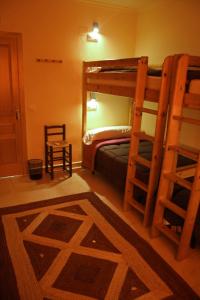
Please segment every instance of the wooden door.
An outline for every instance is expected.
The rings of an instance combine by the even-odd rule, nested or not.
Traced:
[[[4,176],[17,175],[25,173],[26,153],[25,128],[23,94],[23,89],[21,77],[22,43],[20,34],[16,34],[0,32],[0,177]]]

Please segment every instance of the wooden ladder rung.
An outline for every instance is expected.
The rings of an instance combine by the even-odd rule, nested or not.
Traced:
[[[132,198],[129,202],[128,200],[129,205],[130,205],[137,210],[143,214],[144,214],[145,210],[145,206],[140,203],[136,200]]]
[[[184,97],[183,102],[184,107],[194,109],[198,109],[199,111],[200,107],[200,95],[198,94],[189,93],[185,93]]]
[[[137,112],[143,112],[155,115],[159,114],[158,113],[158,111],[156,110],[151,109],[143,107],[137,107],[135,108]]]
[[[133,160],[138,163],[145,166],[145,167],[150,168],[151,168],[151,161],[150,161],[146,159],[141,156],[137,155],[136,155],[132,157]]]
[[[175,183],[176,183],[189,190],[193,189],[192,188],[192,183],[176,175],[178,174],[175,173],[164,173],[164,177]]]
[[[196,125],[200,126],[200,120],[195,119],[186,117],[178,116],[173,116],[173,119],[183,122],[188,123],[195,125]]]
[[[161,232],[165,235],[175,243],[178,245],[179,245],[180,241],[180,237],[176,234],[177,233],[173,231],[165,225],[163,224],[155,224],[155,227]]]
[[[197,164],[193,164],[191,165],[184,166],[178,167],[176,169],[176,175],[183,178],[193,177],[195,175],[195,171],[197,166]]]
[[[186,211],[174,203],[172,201],[168,200],[161,199],[160,202],[160,204],[164,206],[164,207],[169,209],[179,216],[184,219],[186,218]]]
[[[146,140],[152,142],[156,141],[155,140],[155,137],[152,136],[147,134],[144,132],[135,132],[132,134],[142,140]]]
[[[172,150],[177,152],[177,153],[189,158],[190,158],[197,161],[198,159],[198,157],[200,153],[200,151],[196,149],[190,149],[183,146],[171,145],[169,147],[168,145],[168,150]]]
[[[148,191],[148,185],[147,185],[141,181],[136,178],[133,178],[128,180],[133,184],[137,186],[146,192]]]

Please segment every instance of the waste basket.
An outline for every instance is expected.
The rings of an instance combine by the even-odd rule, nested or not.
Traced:
[[[28,159],[29,174],[31,179],[35,180],[43,178],[42,177],[42,169],[43,161],[40,159],[30,159],[29,161]]]

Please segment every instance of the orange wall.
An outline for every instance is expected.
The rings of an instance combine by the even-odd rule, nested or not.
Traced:
[[[105,94],[96,93],[97,107],[97,109],[93,111],[94,110],[88,110],[87,113],[87,120],[86,129],[90,129],[94,128],[107,126],[122,125],[129,125],[130,121],[130,115],[132,103],[130,98]]]
[[[199,20],[200,14],[200,0],[159,0],[152,2],[150,6],[141,12],[138,16],[136,47],[135,55],[147,55],[151,64],[162,64],[165,57],[171,54],[182,53],[187,53],[193,55],[200,55],[200,24]],[[190,126],[188,125],[182,127],[181,136],[181,142],[196,147],[197,145],[200,149],[199,129],[194,126]],[[191,112],[184,113],[190,116],[194,116],[200,118],[200,112],[189,111]],[[148,128],[149,133],[153,132],[153,124],[149,119]]]
[[[81,118],[82,114],[81,83],[82,78],[81,71],[83,60],[103,59],[114,58],[133,57],[135,49],[135,39],[136,17],[135,13],[129,10],[120,8],[116,9],[106,6],[101,6],[93,5],[77,1],[63,0],[0,0],[0,30],[11,32],[18,32],[22,33],[23,39],[23,54],[24,84],[27,132],[28,158],[42,158],[44,153],[43,140],[43,127],[45,124],[62,123],[67,123],[68,137],[73,146],[73,161],[81,161],[81,136],[82,122]],[[90,28],[94,21],[98,21],[103,35],[100,43],[90,43],[86,42],[86,33]],[[52,63],[37,63],[36,58],[60,59],[64,62],[60,64]]]
[[[136,50],[135,55],[148,55],[152,64],[161,64],[166,56],[177,53],[187,53],[195,55],[200,55],[200,39],[198,38],[200,35],[200,24],[199,20],[200,10],[200,0],[156,0],[145,10],[138,15],[137,36]]]

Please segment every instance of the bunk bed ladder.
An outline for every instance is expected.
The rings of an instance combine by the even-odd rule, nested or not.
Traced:
[[[126,183],[124,201],[124,208],[125,210],[130,206],[139,211],[144,215],[143,222],[145,227],[150,224],[154,203],[154,195],[158,182],[158,173],[159,175],[162,156],[162,148],[164,135],[165,131],[166,115],[168,103],[169,84],[170,80],[169,75],[170,74],[169,70],[172,64],[172,57],[167,57],[163,65],[161,86],[157,110],[144,107],[144,101],[145,83],[147,72],[147,66],[146,64],[142,71],[138,66],[138,80],[136,85],[134,114],[132,128],[132,133],[130,149]],[[155,136],[152,136],[141,131],[142,116],[144,112],[156,116]],[[153,147],[151,160],[148,160],[140,156],[139,151],[140,140],[150,141]],[[136,166],[139,164],[149,169],[149,179],[147,184],[137,178],[136,177]],[[145,204],[141,204],[137,199],[134,199],[134,188],[137,187],[145,192],[146,195],[145,200]]]
[[[170,239],[178,246],[178,251],[176,257],[179,261],[187,256],[190,244],[194,225],[199,206],[200,192],[200,154],[198,150],[191,149],[180,144],[180,133],[182,124],[186,122],[192,124],[199,125],[198,121],[194,119],[182,117],[184,104],[185,86],[187,75],[187,71],[189,64],[191,58],[187,55],[182,55],[179,60],[177,66],[177,70],[171,109],[169,118],[169,122],[164,157],[162,168],[153,221],[151,235],[154,237],[158,236],[160,232],[167,236]],[[186,210],[180,207],[180,206],[172,201],[173,188],[175,183],[189,191],[190,194]],[[167,209],[183,219],[183,226],[181,232],[177,233],[169,227],[164,218],[165,209]],[[191,165],[183,167],[177,167],[177,163],[178,155],[181,155],[185,157],[190,158],[196,162]],[[187,180],[187,178],[192,176],[194,177],[193,181]]]

